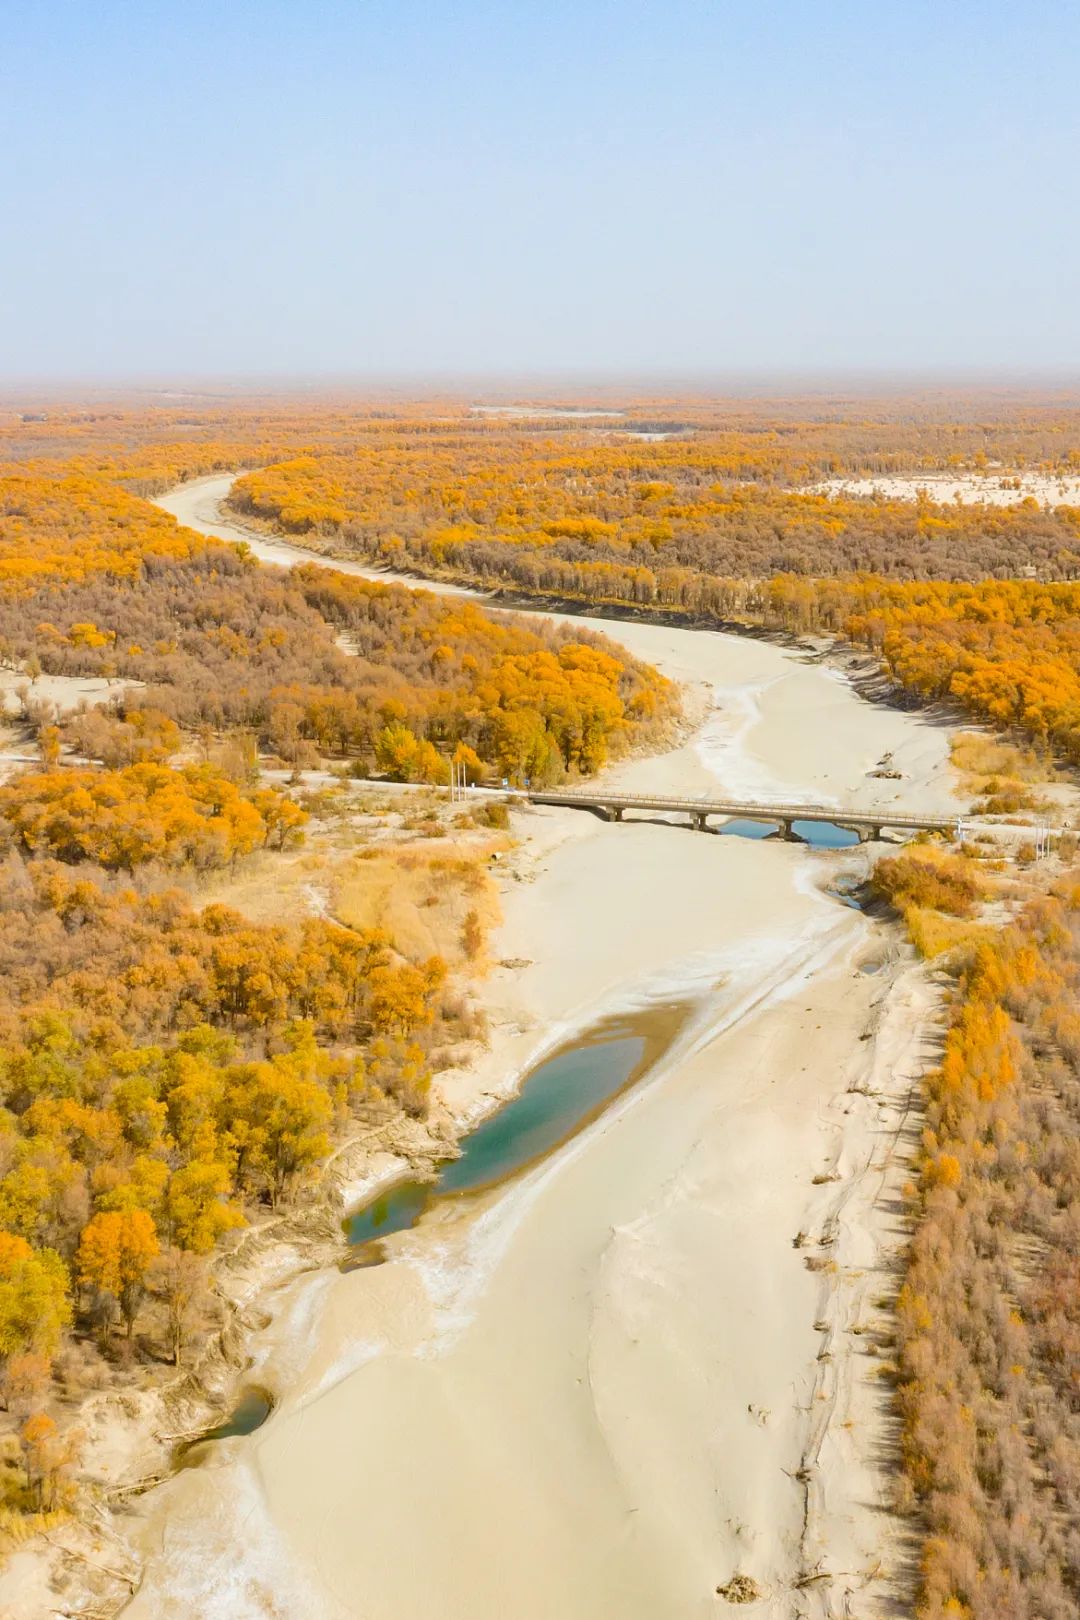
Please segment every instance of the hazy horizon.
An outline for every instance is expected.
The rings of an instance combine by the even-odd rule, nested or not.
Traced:
[[[155,369],[144,374],[0,375],[0,400],[10,404],[36,399],[74,405],[98,399],[133,402],[170,399],[233,402],[350,399],[407,404],[445,398],[456,403],[548,404],[560,398],[579,404],[592,400],[635,404],[749,399],[778,400],[838,399],[844,396],[873,398],[941,396],[945,399],[1013,398],[1035,401],[1080,396],[1080,365],[1056,370],[1049,368],[867,370],[819,369],[787,372],[765,367],[732,373],[539,370],[369,373],[256,373],[188,374]]]
[[[0,276],[0,376],[7,385],[239,378],[257,386],[445,386],[447,380],[683,383],[875,376],[986,381],[1080,376],[1080,313],[1074,295],[1080,224],[1070,206],[1079,119],[1072,84],[1080,15],[1058,3],[933,6],[920,0],[873,14],[851,3],[608,0],[523,5],[265,0],[261,7],[109,3],[87,8],[49,0],[8,13],[2,129],[9,158],[8,219],[15,226]]]

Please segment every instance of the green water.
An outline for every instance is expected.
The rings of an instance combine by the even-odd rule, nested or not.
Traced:
[[[253,1385],[244,1390],[228,1419],[193,1439],[182,1443],[177,1449],[175,1460],[182,1466],[197,1466],[205,1454],[201,1448],[209,1442],[251,1434],[265,1422],[273,1408],[273,1398],[264,1387]]]
[[[494,1185],[532,1164],[573,1135],[649,1065],[669,1041],[688,1010],[682,1007],[667,1007],[611,1019],[538,1065],[526,1078],[518,1094],[463,1138],[461,1156],[442,1164],[434,1181],[407,1179],[393,1185],[349,1217],[344,1224],[348,1243],[355,1249],[413,1226],[435,1201],[472,1192]]]
[[[345,1226],[347,1240],[351,1246],[359,1246],[377,1238],[384,1238],[412,1226],[430,1204],[436,1183],[408,1179],[388,1187],[374,1200],[346,1219]]]
[[[673,1004],[609,1019],[540,1063],[525,1079],[518,1094],[463,1138],[461,1156],[442,1163],[434,1180],[407,1179],[389,1187],[344,1222],[355,1265],[373,1264],[382,1258],[379,1240],[415,1225],[435,1200],[457,1197],[493,1186],[544,1157],[597,1115],[609,1101],[642,1075],[672,1041],[690,1008]],[[251,1434],[264,1423],[274,1407],[269,1391],[253,1384],[245,1388],[228,1420],[176,1448],[175,1465],[196,1467],[208,1456],[207,1443]]]

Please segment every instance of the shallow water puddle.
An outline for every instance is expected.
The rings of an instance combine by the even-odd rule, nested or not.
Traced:
[[[794,833],[811,847],[821,849],[836,849],[852,847],[860,843],[859,835],[850,829],[831,822],[809,822],[796,819],[792,824]]]
[[[198,1466],[206,1454],[202,1448],[211,1442],[251,1434],[265,1422],[273,1409],[274,1399],[268,1390],[258,1385],[252,1385],[243,1390],[230,1416],[220,1424],[207,1430],[195,1438],[181,1443],[176,1449],[175,1462],[180,1467]]]
[[[600,1114],[609,1102],[643,1076],[669,1046],[691,1010],[688,1003],[674,1003],[637,1010],[606,1019],[541,1062],[523,1081],[520,1091],[463,1138],[461,1155],[444,1163],[433,1180],[403,1179],[366,1203],[343,1223],[347,1240],[356,1253],[347,1264],[349,1268],[375,1263],[384,1258],[378,1241],[415,1225],[434,1203],[492,1187],[543,1158]]]
[[[852,847],[861,841],[856,833],[835,823],[795,820],[792,824],[793,830],[799,839],[808,846],[819,849],[838,849]],[[779,835],[779,824],[765,819],[734,818],[709,830],[724,836],[734,836],[762,840]]]
[[[383,1261],[381,1240],[414,1226],[433,1204],[495,1186],[544,1157],[599,1115],[613,1099],[643,1077],[672,1043],[691,1011],[691,1002],[656,1005],[606,1019],[555,1052],[527,1074],[519,1092],[463,1138],[461,1156],[444,1162],[434,1180],[402,1179],[365,1204],[342,1224],[353,1254],[341,1269],[357,1269]],[[177,1446],[173,1460],[177,1467],[197,1467],[211,1454],[211,1442],[251,1434],[266,1421],[275,1406],[271,1393],[260,1385],[247,1386],[228,1420]]]

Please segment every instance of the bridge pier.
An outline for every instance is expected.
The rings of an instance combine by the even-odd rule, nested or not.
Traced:
[[[604,806],[606,816],[609,821],[616,822],[621,822],[623,818],[623,806]]]
[[[793,826],[793,818],[777,818],[779,826],[779,832],[781,840],[789,842],[800,842],[804,841],[794,833]]]
[[[693,829],[702,832],[708,831],[708,812],[694,811],[692,814],[692,823]]]

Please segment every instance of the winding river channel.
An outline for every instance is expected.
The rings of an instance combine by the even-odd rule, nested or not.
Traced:
[[[862,874],[871,853],[693,833],[661,819],[607,825],[572,810],[530,810],[514,815],[519,847],[505,875],[497,968],[486,990],[493,1048],[474,1071],[447,1078],[446,1102],[473,1131],[434,1185],[403,1180],[400,1166],[357,1195],[349,1225],[352,1263],[292,1283],[255,1348],[251,1389],[269,1391],[251,1433],[227,1433],[140,1505],[133,1529],[147,1568],[129,1616],[381,1620],[688,1620],[726,1612],[736,1576],[754,1583],[753,1614],[783,1617],[885,1613],[897,1589],[899,1553],[889,1540],[881,1384],[863,1338],[898,1238],[891,1199],[902,1170],[912,1084],[923,1061],[934,998],[887,928],[826,894],[830,882]],[[919,717],[865,704],[836,667],[760,640],[651,624],[567,619],[605,632],[685,685],[701,725],[666,755],[623,762],[609,774],[613,788],[878,806],[894,796],[933,812],[956,808],[945,733]],[[195,529],[248,543],[266,561],[287,566],[312,554],[241,532],[219,510],[229,478],[184,485],[159,503]],[[870,775],[886,752],[901,780]],[[483,1119],[526,1076],[517,1101]]]

